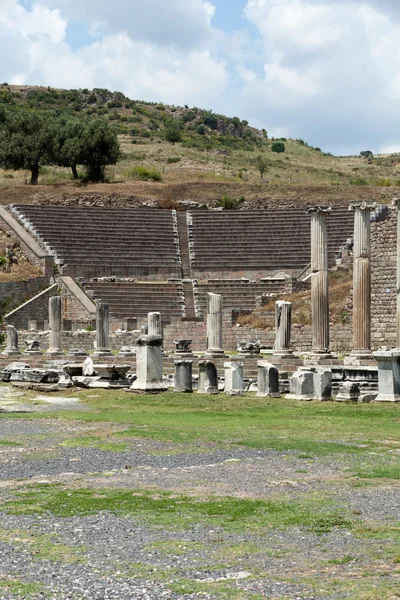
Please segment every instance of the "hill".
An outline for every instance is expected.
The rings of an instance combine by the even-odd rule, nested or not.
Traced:
[[[121,190],[121,184],[130,187],[122,193],[175,200],[175,195],[183,199],[218,202],[226,194],[234,200],[269,197],[294,199],[304,193],[311,198],[331,198],[372,197],[383,200],[393,196],[400,184],[400,154],[370,157],[371,158],[333,156],[309,145],[303,140],[281,139],[285,146],[284,153],[272,152],[272,146],[277,140],[269,138],[266,130],[259,130],[236,117],[228,117],[195,107],[178,107],[129,99],[121,93],[102,89],[86,90],[67,90],[2,84],[0,88],[0,104],[21,105],[53,112],[57,115],[79,115],[86,119],[101,117],[110,121],[119,133],[123,156],[117,166],[108,168],[107,179]],[[72,186],[70,170],[54,167],[43,167],[39,183],[46,186],[58,185]],[[24,183],[27,177],[26,173],[0,171],[0,188],[12,188]],[[166,141],[165,132],[171,125],[179,129],[182,141],[174,144]],[[258,166],[260,155],[268,166],[262,180]]]

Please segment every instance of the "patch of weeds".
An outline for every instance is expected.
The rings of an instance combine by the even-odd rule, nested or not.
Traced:
[[[169,555],[184,555],[190,552],[194,552],[204,550],[205,545],[198,542],[194,542],[181,540],[171,540],[165,541],[154,542],[145,546],[145,551],[157,551],[157,553]]]
[[[43,586],[39,584],[30,582],[24,582],[20,580],[14,579],[0,579],[0,590],[4,590],[22,598],[26,600],[35,594],[37,594],[43,591]]]
[[[3,503],[3,510],[13,514],[30,514],[51,513],[58,517],[84,516],[98,513],[104,511],[135,516],[162,527],[185,529],[199,523],[209,526],[220,526],[227,530],[244,532],[275,528],[300,527],[316,533],[328,532],[337,527],[352,527],[352,520],[326,496],[316,494],[304,495],[295,501],[283,496],[268,500],[243,499],[228,497],[206,500],[182,496],[173,496],[167,492],[143,491],[135,493],[130,490],[101,489],[97,490],[81,489],[67,490],[58,485],[42,484],[14,491],[14,498]]]
[[[100,450],[116,452],[122,452],[127,450],[129,446],[124,443],[106,442],[101,438],[93,436],[87,436],[83,437],[71,438],[60,443],[59,445],[63,447],[72,448],[94,448]]]
[[[150,168],[142,166],[133,167],[124,174],[129,179],[158,182],[162,181],[162,177],[161,172],[154,168]]]
[[[40,560],[44,559],[56,562],[71,564],[80,564],[85,562],[83,554],[85,549],[83,546],[77,547],[67,546],[59,542],[54,535],[36,535],[27,530],[11,530],[0,528],[0,541],[9,543],[29,549],[33,557]]]
[[[167,586],[172,592],[186,596],[197,594],[201,595],[208,594],[216,595],[216,597],[222,600],[257,600],[263,598],[263,596],[259,594],[252,594],[251,592],[238,589],[230,585],[227,581],[219,582],[203,582],[185,578],[178,578]]]
[[[349,555],[344,555],[343,557],[327,560],[328,564],[341,565],[347,564],[356,560],[357,560],[356,557]]]
[[[385,479],[400,480],[400,465],[394,465],[392,466],[384,466],[372,467],[368,469],[361,470],[353,473],[354,476],[364,479]]]
[[[20,447],[24,445],[22,444],[11,441],[4,440],[0,440],[0,446],[18,447]]]
[[[300,459],[309,459],[314,460],[314,456],[310,454],[304,453],[302,453],[298,455],[299,460]]]

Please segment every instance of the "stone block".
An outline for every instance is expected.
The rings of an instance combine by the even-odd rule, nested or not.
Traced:
[[[290,379],[290,393],[286,398],[297,400],[314,400],[314,372],[305,369],[301,369],[296,371]]]
[[[279,388],[279,373],[277,368],[272,364],[267,361],[258,361],[257,364],[258,369],[257,388],[257,397],[280,397]]]

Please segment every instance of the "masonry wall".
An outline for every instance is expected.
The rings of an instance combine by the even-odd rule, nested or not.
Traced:
[[[46,289],[50,285],[48,277],[38,277],[34,278],[30,278],[24,281],[16,281],[0,282],[0,301],[9,300],[5,311],[9,312],[13,310],[30,299]]]
[[[383,346],[395,347],[396,343],[396,296],[397,232],[397,211],[394,207],[390,207],[388,219],[377,223],[372,223],[371,229],[372,233],[372,297],[371,301],[372,335],[372,341],[373,349],[377,349]]]
[[[178,318],[164,328],[164,347],[168,350],[174,347],[173,341],[179,339],[192,339],[192,350],[197,351],[205,351],[207,346],[206,320],[198,322],[184,321]],[[260,340],[262,345],[272,348],[275,342],[275,330],[253,329],[246,327],[239,327],[232,324],[232,311],[223,311],[223,341],[224,349],[228,351],[235,351],[240,340]],[[348,353],[351,349],[352,333],[351,327],[340,325],[331,325],[331,347],[333,351],[342,354]],[[312,345],[312,329],[310,325],[299,326],[295,325],[292,331],[292,346],[299,353],[310,352]]]
[[[78,324],[80,328],[85,328],[90,325],[93,325],[93,321],[92,316],[72,293],[68,289],[67,287],[61,284],[60,287],[60,293],[62,300],[62,311],[64,327],[66,329],[71,329],[73,323]]]
[[[58,294],[57,286],[52,286],[46,293],[42,293],[38,297],[16,311],[15,314],[10,315],[7,319],[7,324],[13,325],[19,330],[28,330],[28,321],[33,320],[37,321],[38,327],[43,329],[45,322],[48,322],[48,306],[49,298]]]

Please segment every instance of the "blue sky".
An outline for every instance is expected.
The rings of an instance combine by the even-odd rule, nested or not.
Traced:
[[[180,105],[187,104],[246,119],[253,125],[266,128],[270,135],[302,138],[313,145],[337,154],[358,153],[366,148],[376,152],[400,151],[400,54],[397,49],[400,36],[400,3],[396,0],[211,0],[55,0],[0,0],[0,45],[8,51],[0,54],[0,80],[11,83],[73,88],[105,87],[123,92],[130,97]]]

